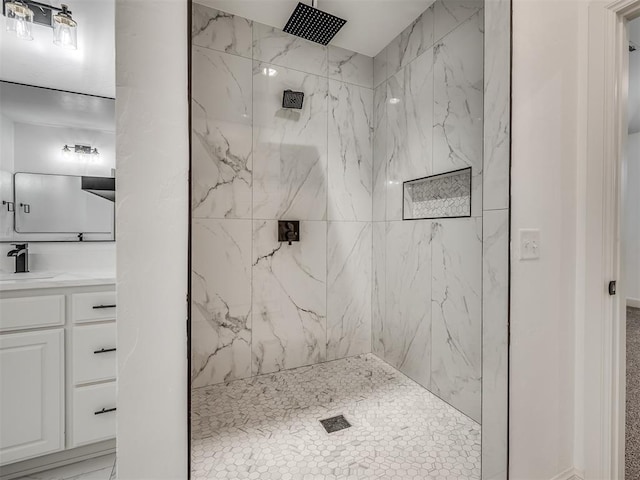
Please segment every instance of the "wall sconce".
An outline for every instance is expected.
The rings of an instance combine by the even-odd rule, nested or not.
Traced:
[[[15,33],[18,38],[26,40],[32,40],[31,28],[33,24],[49,27],[53,29],[53,43],[58,46],[69,49],[77,49],[77,23],[72,17],[72,13],[64,3],[60,8],[29,0],[3,0],[3,13],[7,19],[7,31]]]
[[[72,159],[96,162],[100,159],[100,154],[97,148],[87,145],[74,145],[70,146],[65,144],[62,151],[64,158],[68,159]]]

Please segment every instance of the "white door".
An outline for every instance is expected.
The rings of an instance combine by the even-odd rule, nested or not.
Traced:
[[[64,329],[58,329],[0,335],[0,465],[61,450],[64,449]]]

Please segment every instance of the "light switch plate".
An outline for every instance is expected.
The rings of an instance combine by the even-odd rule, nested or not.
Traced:
[[[536,260],[540,258],[540,231],[537,229],[519,229],[520,245],[520,260]]]

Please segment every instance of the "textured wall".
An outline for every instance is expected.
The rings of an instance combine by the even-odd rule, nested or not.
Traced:
[[[323,47],[283,33],[276,29],[194,4],[192,39],[193,258],[192,377],[194,387],[370,352],[371,326],[371,216],[372,162],[371,143],[373,59],[334,47]],[[277,241],[277,219],[301,220],[301,241],[290,246]],[[285,110],[280,106],[284,89],[305,92],[303,110]]]
[[[116,52],[117,92],[116,97],[117,207],[117,333],[118,365],[117,428],[117,475],[120,480],[152,479],[156,480],[183,479],[188,476],[187,399],[188,391],[187,340],[186,335],[188,262],[188,183],[187,22],[187,2],[116,0]]]
[[[428,389],[478,422],[481,416],[482,262],[483,108],[484,85],[483,64],[484,2],[476,0],[447,3],[436,2],[382,51],[374,60],[374,151],[373,238],[374,266],[372,331],[374,352]],[[472,218],[402,221],[402,181],[472,166]]]

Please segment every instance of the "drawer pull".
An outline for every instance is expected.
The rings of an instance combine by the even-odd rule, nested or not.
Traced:
[[[112,412],[116,411],[116,407],[115,407],[107,409],[105,408],[102,409],[102,410],[94,412],[94,415],[98,415]]]
[[[94,354],[98,354],[112,352],[116,351],[116,348],[114,347],[110,348],[102,348],[93,352]]]
[[[114,308],[117,306],[114,304],[110,305],[99,305],[91,307],[94,309],[101,309]]]

